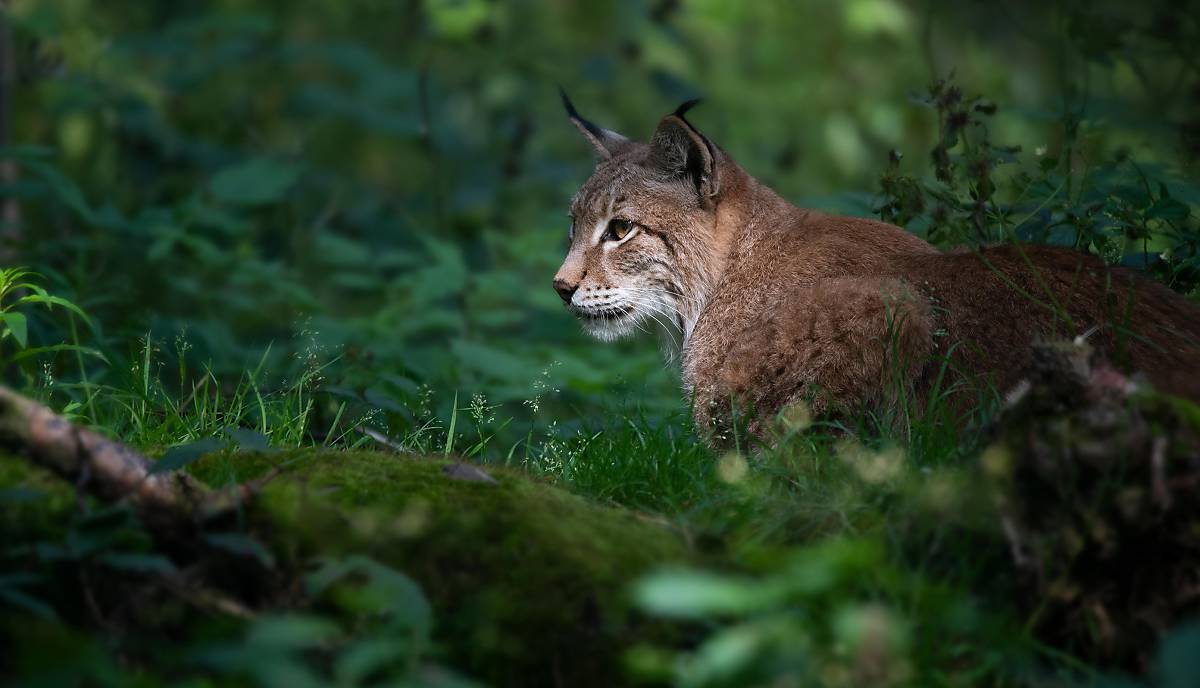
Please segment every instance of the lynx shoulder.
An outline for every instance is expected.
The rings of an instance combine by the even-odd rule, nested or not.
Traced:
[[[919,409],[928,395],[952,393],[954,407],[967,414],[983,395],[1002,395],[1027,373],[1037,339],[1087,337],[1090,345],[1127,369],[1145,374],[1156,388],[1197,400],[1200,390],[1200,307],[1138,273],[1110,266],[1083,252],[1033,245],[1008,245],[944,253],[899,227],[866,219],[836,216],[795,207],[755,179],[686,119],[689,102],[661,120],[648,143],[637,142],[584,120],[563,95],[569,118],[599,155],[596,169],[571,201],[570,247],[552,285],[586,330],[602,340],[614,340],[654,321],[673,331],[682,343],[682,377],[701,427],[718,424],[732,407],[753,413],[756,428],[784,408],[801,400],[819,415],[883,411],[904,401]]]

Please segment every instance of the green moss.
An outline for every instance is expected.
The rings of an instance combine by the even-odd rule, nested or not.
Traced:
[[[300,450],[288,452],[210,455],[190,467],[193,474],[215,487],[256,478],[277,465],[286,469],[262,492],[252,512],[252,530],[274,550],[282,570],[302,571],[317,557],[364,554],[411,576],[420,584],[435,608],[436,635],[450,666],[492,685],[620,685],[628,682],[620,673],[622,651],[641,640],[663,640],[666,630],[632,614],[625,595],[628,584],[653,566],[692,558],[680,536],[657,521],[623,509],[599,505],[516,471],[488,467],[496,483],[456,480],[443,473],[449,461],[367,452]],[[0,485],[36,480],[30,470],[9,467],[0,472]]]
[[[660,525],[626,510],[601,506],[513,471],[489,468],[496,484],[451,479],[442,471],[449,462],[376,453],[325,452],[214,457],[197,468],[196,475],[209,479],[220,476],[245,480],[272,465],[286,464],[290,469],[265,490],[260,505],[270,517],[277,551],[286,561],[339,553],[367,554],[417,579],[435,606],[439,637],[451,652],[450,664],[492,684],[550,685],[562,680],[567,685],[612,685],[624,682],[612,673],[620,666],[619,651],[647,628],[629,615],[625,602],[625,585],[652,566],[689,557],[680,537]]]
[[[62,530],[74,504],[74,491],[71,486],[44,470],[31,465],[26,460],[0,453],[0,534],[4,535],[4,542],[11,542],[10,534],[58,532]]]

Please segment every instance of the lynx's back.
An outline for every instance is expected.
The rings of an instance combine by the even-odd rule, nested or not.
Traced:
[[[967,251],[904,259],[899,266],[929,299],[942,305],[936,317],[948,340],[972,343],[957,357],[963,369],[977,375],[992,374],[999,389],[1006,390],[1032,365],[1032,340],[1085,337],[1089,345],[1116,366],[1145,375],[1156,389],[1200,400],[1200,308],[1163,285],[1135,271],[1107,265],[1094,256],[1068,249],[1033,245],[1005,245],[974,252]]]
[[[1200,315],[1196,306],[1163,286],[1127,269],[1109,267],[1094,257],[1066,249],[1037,246],[997,246],[974,252],[941,253],[929,246],[897,248],[886,225],[865,221],[857,230],[873,233],[892,250],[872,251],[865,260],[847,262],[832,254],[846,250],[839,242],[821,242],[819,235],[860,221],[820,216],[814,221],[823,225],[786,229],[804,248],[788,251],[775,242],[773,251],[754,254],[745,262],[734,261],[700,321],[686,353],[684,375],[696,395],[698,420],[707,425],[724,415],[731,398],[763,418],[801,400],[823,413],[859,413],[899,402],[895,395],[906,392],[922,408],[932,387],[957,388],[950,400],[965,411],[981,397],[1002,397],[1029,373],[1036,341],[1084,337],[1099,354],[1125,370],[1145,375],[1156,389],[1200,400]]]

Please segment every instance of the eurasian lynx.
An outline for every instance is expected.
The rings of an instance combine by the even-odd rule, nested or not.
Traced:
[[[663,119],[648,144],[634,141],[583,120],[563,94],[569,117],[600,155],[595,171],[571,201],[570,249],[554,280],[554,288],[588,331],[602,340],[614,340],[653,320],[676,330],[682,341],[682,378],[701,428],[715,421],[713,409],[748,408],[761,421],[796,401],[806,401],[815,413],[846,413],[893,403],[898,388],[922,400],[938,379],[943,388],[1007,391],[1027,371],[1035,338],[1090,336],[1089,343],[1107,357],[1148,376],[1156,388],[1200,399],[1200,308],[1172,291],[1127,269],[1113,268],[1082,252],[1032,245],[1002,245],[974,251],[943,252],[895,225],[796,208],[751,176],[684,118],[691,101]],[[968,407],[977,396],[961,393],[956,404]]]

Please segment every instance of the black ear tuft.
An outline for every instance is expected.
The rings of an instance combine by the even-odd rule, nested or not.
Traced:
[[[570,119],[586,130],[598,139],[604,139],[604,133],[601,128],[583,118],[578,112],[565,91],[562,86],[558,87],[562,103]]]
[[[683,103],[675,110],[673,114],[681,119],[685,119],[685,116],[688,111],[700,103],[703,100],[700,98],[694,98]]]
[[[569,117],[578,118],[579,115],[575,107],[569,98],[564,88],[559,84],[558,90],[562,103]]]
[[[559,86],[560,97],[569,119],[590,142],[602,158],[611,158],[618,149],[628,143],[628,139],[615,132],[604,129],[584,119],[578,112],[563,88]]]

